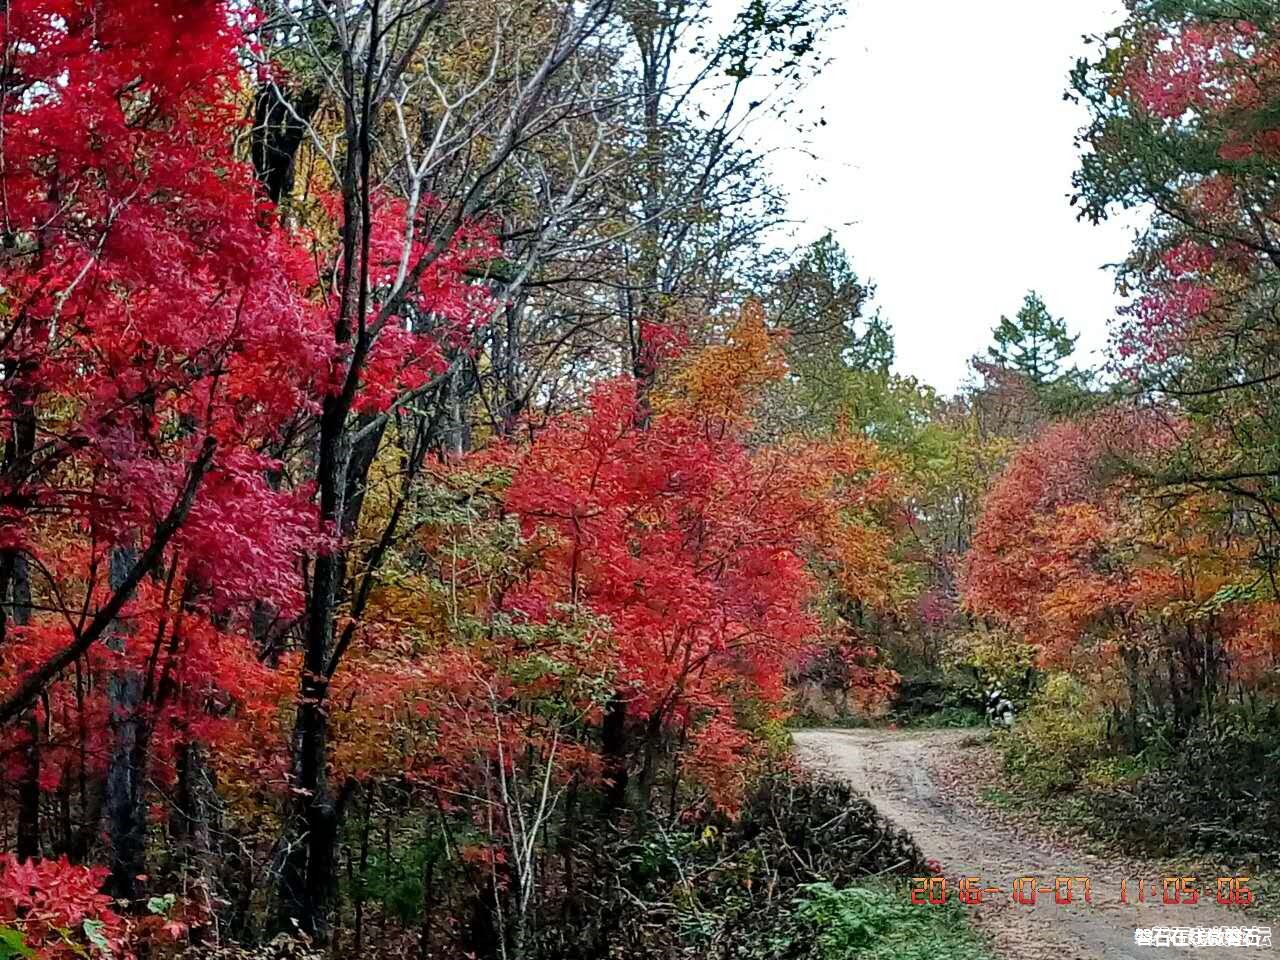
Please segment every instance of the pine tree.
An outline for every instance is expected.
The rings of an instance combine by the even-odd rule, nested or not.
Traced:
[[[830,371],[832,367],[864,371],[887,372],[894,359],[894,342],[891,326],[877,313],[865,318],[864,309],[875,293],[875,286],[859,279],[845,251],[830,232],[803,250],[798,260],[788,266],[775,282],[770,298],[771,313],[776,325],[789,331],[788,360],[797,372]]]
[[[1003,316],[994,331],[995,344],[988,351],[991,360],[999,366],[1016,371],[1026,377],[1035,388],[1050,386],[1065,374],[1061,364],[1074,351],[1078,336],[1070,335],[1064,319],[1052,317],[1044,302],[1036,292],[1032,291],[1027,294],[1022,307],[1013,319]]]
[[[896,346],[892,327],[878,311],[867,320],[861,335],[855,333],[853,346],[845,352],[845,360],[853,369],[887,374],[894,361],[896,354]]]

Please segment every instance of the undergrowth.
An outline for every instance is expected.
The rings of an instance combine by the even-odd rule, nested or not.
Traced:
[[[962,908],[953,903],[946,906],[913,906],[904,890],[887,885],[876,884],[840,889],[824,882],[803,887],[794,912],[812,939],[814,957],[820,960],[986,960],[991,956],[988,948],[970,926]]]
[[[1008,781],[985,792],[984,799],[1000,807],[1035,809],[1041,820],[1075,829],[1123,854],[1206,860],[1244,870],[1280,868],[1280,723],[1233,706],[1199,718],[1190,730],[1178,736],[1155,717],[1142,717],[1141,749],[1134,751],[1104,723],[1100,713],[1084,701],[1079,687],[1065,678],[1054,678],[1011,734],[997,739]]]
[[[908,721],[907,726],[917,729],[963,729],[986,726],[986,719],[984,713],[976,707],[964,705],[950,705],[942,708],[935,712],[913,717]]]

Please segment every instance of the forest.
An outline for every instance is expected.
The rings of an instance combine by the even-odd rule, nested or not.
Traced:
[[[792,731],[859,727],[887,737],[969,729],[947,749],[987,757],[995,778],[974,802],[993,816],[1031,817],[1125,855],[1228,863],[1262,895],[1231,896],[1268,916],[1263,880],[1280,866],[1280,9],[1272,0],[1135,0],[1061,83],[1086,116],[1070,199],[1083,221],[1138,215],[1143,225],[1116,276],[1117,316],[1064,319],[1035,291],[998,317],[961,390],[943,393],[896,367],[894,325],[835,234],[796,243],[756,125],[780,125],[798,138],[825,121],[807,86],[839,52],[837,0],[6,0],[0,15],[0,959],[372,957],[595,960],[608,957],[976,960],[1017,955],[961,910],[912,907],[910,880],[959,869],[863,795],[864,784],[797,760]],[[1107,357],[1082,366],[1075,347],[1080,323],[1111,323]],[[1017,711],[1012,728],[988,733],[982,704],[997,687]]]

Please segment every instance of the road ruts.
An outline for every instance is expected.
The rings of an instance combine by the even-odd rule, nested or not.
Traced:
[[[1139,927],[1252,926],[1258,922],[1214,902],[1214,893],[1196,905],[1123,904],[1117,899],[1122,877],[1135,877],[1135,865],[1086,855],[1051,842],[1020,836],[939,790],[930,771],[936,762],[957,749],[973,731],[804,730],[794,733],[795,750],[804,763],[842,777],[870,798],[884,815],[911,833],[927,857],[938,859],[952,891],[959,876],[972,876],[1008,892],[1016,876],[1036,875],[1052,883],[1055,876],[1090,876],[1094,903],[1056,904],[1051,896],[1031,907],[1015,904],[1007,894],[973,908],[978,926],[987,932],[1002,960],[1154,960],[1179,956],[1201,960],[1258,960],[1280,956],[1273,948],[1202,947],[1193,949],[1134,945],[1134,929]],[[1159,864],[1143,864],[1139,875],[1154,879],[1167,875]]]

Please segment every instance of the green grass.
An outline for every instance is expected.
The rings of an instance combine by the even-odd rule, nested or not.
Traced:
[[[963,907],[953,903],[942,906],[912,905],[907,888],[879,884],[838,889],[828,883],[806,885],[795,909],[799,918],[811,931],[821,960],[990,960],[993,954],[971,925]]]

